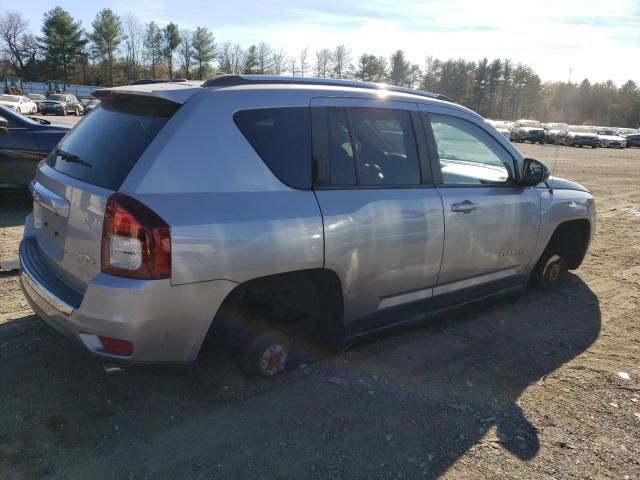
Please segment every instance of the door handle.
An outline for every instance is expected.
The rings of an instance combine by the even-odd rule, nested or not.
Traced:
[[[454,212],[459,212],[467,214],[474,210],[478,209],[479,205],[467,200],[464,201],[460,203],[456,203],[451,205],[451,211]]]

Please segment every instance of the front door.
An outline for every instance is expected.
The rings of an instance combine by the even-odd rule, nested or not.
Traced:
[[[443,235],[443,216],[441,198],[431,182],[422,127],[416,105],[412,103],[356,99],[320,99],[311,102],[313,129],[314,157],[318,169],[316,194],[324,221],[325,267],[335,271],[341,279],[344,299],[346,333],[375,328],[372,318],[354,328],[353,322],[389,308],[430,298],[441,264]]]
[[[434,293],[442,293],[525,274],[537,239],[540,221],[540,197],[534,188],[517,186],[517,164],[509,151],[481,126],[460,117],[439,113],[423,114],[423,119],[427,124],[428,137],[435,145],[435,167],[439,193],[443,201],[445,224],[445,235],[443,260],[437,288]]]

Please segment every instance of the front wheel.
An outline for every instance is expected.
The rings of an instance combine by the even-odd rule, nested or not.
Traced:
[[[531,273],[530,282],[533,286],[543,289],[550,289],[558,285],[568,270],[566,261],[560,252],[554,245],[550,245],[545,251]]]
[[[80,116],[80,112],[78,107],[76,106],[74,111],[74,115],[76,116]]]

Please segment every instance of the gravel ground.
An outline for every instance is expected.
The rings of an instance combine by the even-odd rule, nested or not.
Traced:
[[[98,362],[81,353],[35,318],[23,297],[16,273],[0,273],[0,479],[44,478],[189,479],[372,478],[529,479],[640,478],[640,150],[597,150],[560,147],[556,174],[582,183],[593,191],[598,205],[598,232],[583,265],[554,292],[531,291],[522,296],[456,312],[422,327],[377,338],[339,355],[328,356],[273,380],[246,380],[230,357],[213,344],[192,371],[186,374],[155,369],[136,369],[106,377]],[[29,199],[22,193],[0,194],[0,265],[15,258],[23,217],[29,210]],[[556,147],[521,145],[526,155],[554,164]]]

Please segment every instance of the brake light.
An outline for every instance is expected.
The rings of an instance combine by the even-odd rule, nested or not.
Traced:
[[[170,228],[165,221],[149,208],[137,200],[120,193],[115,193],[107,200],[102,233],[101,270],[105,273],[128,278],[145,279],[158,279],[171,278],[171,243]]]
[[[121,356],[131,356],[133,353],[133,345],[130,341],[118,339],[113,338],[104,336],[98,336],[99,339],[103,346],[109,353]]]

